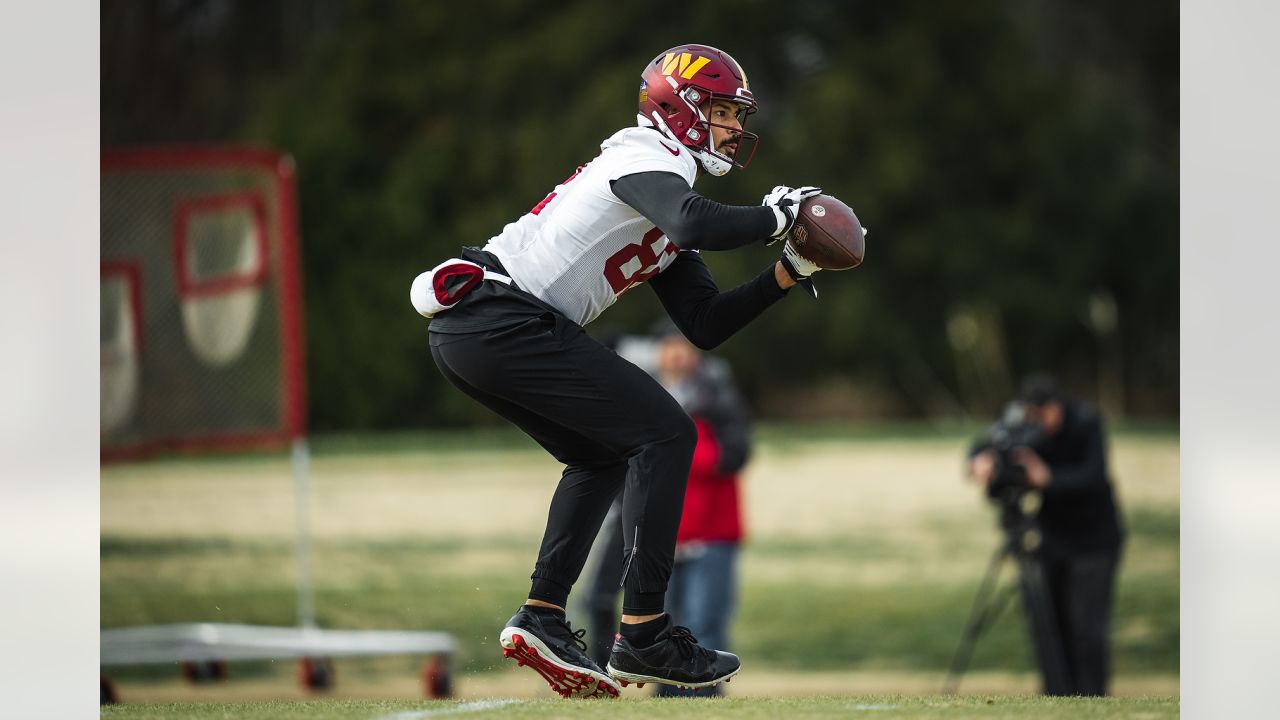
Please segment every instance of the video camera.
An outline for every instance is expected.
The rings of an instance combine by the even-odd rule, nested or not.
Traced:
[[[993,425],[988,436],[992,449],[996,452],[995,473],[987,488],[988,497],[1008,507],[1018,505],[1023,495],[1030,489],[1026,468],[1014,460],[1013,449],[1020,447],[1032,447],[1044,437],[1039,425],[1027,419],[1023,406],[1016,402],[1011,402],[1006,407],[1000,419]]]

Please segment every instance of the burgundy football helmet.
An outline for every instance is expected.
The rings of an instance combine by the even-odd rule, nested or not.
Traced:
[[[746,118],[757,109],[742,67],[727,53],[707,45],[689,44],[675,47],[657,56],[644,70],[639,95],[639,121],[641,125],[652,126],[690,149],[706,171],[716,176],[723,176],[733,167],[746,168],[755,152],[759,136],[745,131]],[[738,109],[737,118],[743,129],[712,122],[700,108],[714,100],[731,101]],[[712,146],[712,125],[737,133],[735,151],[731,156]]]

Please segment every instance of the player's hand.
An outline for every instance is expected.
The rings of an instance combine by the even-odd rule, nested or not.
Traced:
[[[770,245],[786,236],[794,224],[797,216],[799,206],[803,200],[821,193],[821,188],[810,186],[805,186],[798,188],[792,188],[788,186],[778,185],[762,199],[762,205],[770,207],[774,211],[778,226],[772,236],[772,240],[765,244]]]
[[[805,258],[797,251],[792,241],[789,237],[784,244],[783,252],[781,260],[783,266],[786,271],[797,284],[802,286],[812,297],[817,298],[817,291],[810,276],[823,268]]]

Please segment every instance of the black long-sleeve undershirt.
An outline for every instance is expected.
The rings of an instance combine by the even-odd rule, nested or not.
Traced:
[[[696,252],[682,251],[670,266],[648,281],[670,317],[690,342],[704,350],[712,349],[744,327],[788,292],[777,284],[773,263],[755,278],[721,294],[704,261]]]
[[[610,182],[613,193],[662,230],[669,240],[682,250],[728,250],[768,240],[778,227],[774,211],[766,206],[735,206],[722,204],[699,195],[677,173],[650,171],[626,175]]]
[[[777,285],[772,264],[756,278],[721,294],[704,261],[694,250],[727,250],[766,240],[776,229],[776,218],[770,208],[731,206],[715,202],[693,192],[684,179],[674,173],[653,171],[626,175],[611,182],[613,193],[656,225],[682,252],[670,266],[648,282],[679,329],[696,347],[706,350],[716,347],[758,316],[762,311],[787,293]]]

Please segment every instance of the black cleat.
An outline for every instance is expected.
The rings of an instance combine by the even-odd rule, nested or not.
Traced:
[[[739,672],[740,660],[735,654],[703,648],[687,628],[673,625],[668,614],[665,628],[660,631],[654,644],[644,648],[634,648],[620,633],[616,638],[607,668],[608,673],[625,687],[632,682],[640,684],[651,682],[685,688],[700,688],[711,687],[727,681]]]
[[[593,698],[618,696],[619,688],[585,653],[586,645],[581,638],[586,630],[573,632],[564,618],[531,612],[527,606],[522,606],[502,631],[500,637],[504,657],[515,659],[520,666],[527,666],[538,672],[561,697]]]

